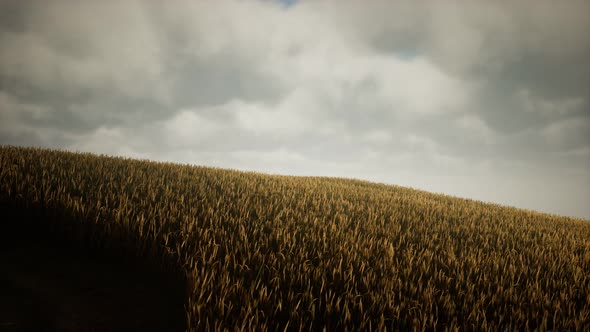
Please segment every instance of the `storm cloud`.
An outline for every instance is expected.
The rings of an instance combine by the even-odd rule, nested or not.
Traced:
[[[571,216],[590,218],[590,19],[589,1],[512,1],[508,2],[416,1],[176,1],[172,4],[155,1],[27,1],[5,0],[0,3],[0,144],[39,146],[283,174],[353,177]]]

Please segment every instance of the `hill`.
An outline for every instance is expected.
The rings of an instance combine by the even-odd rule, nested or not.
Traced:
[[[7,239],[31,236],[44,239],[49,246],[66,246],[67,250],[101,253],[145,261],[167,273],[180,275],[185,289],[186,328],[190,330],[322,330],[405,330],[409,329],[524,330],[533,329],[582,330],[590,328],[590,222],[429,193],[401,187],[337,178],[278,176],[194,166],[154,162],[41,149],[4,146],[0,148],[0,199],[5,215],[3,229]]]

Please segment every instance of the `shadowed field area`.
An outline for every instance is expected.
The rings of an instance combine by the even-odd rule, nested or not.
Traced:
[[[184,285],[134,260],[78,248],[66,243],[59,245],[43,239],[37,234],[26,233],[25,227],[9,227],[11,231],[3,236],[0,248],[0,261],[2,265],[0,276],[0,331],[181,331],[185,330]]]

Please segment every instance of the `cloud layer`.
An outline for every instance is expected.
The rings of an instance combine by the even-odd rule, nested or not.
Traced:
[[[7,0],[0,7],[0,144],[46,146],[153,159],[289,174],[356,177],[590,219],[590,38],[590,4],[586,1],[457,2],[374,1],[370,5],[355,1],[304,1],[287,4],[276,1],[178,1],[173,5],[155,1],[51,2]]]

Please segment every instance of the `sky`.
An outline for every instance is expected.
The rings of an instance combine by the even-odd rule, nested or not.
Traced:
[[[0,0],[0,144],[44,147],[279,174],[349,177],[398,185],[569,216],[590,219],[590,1],[495,1],[179,1],[34,1]]]

